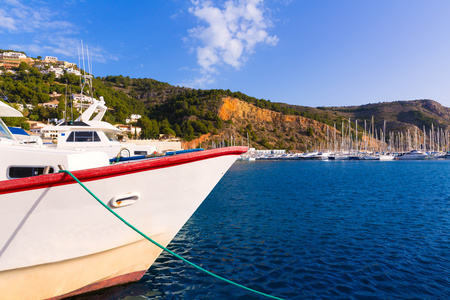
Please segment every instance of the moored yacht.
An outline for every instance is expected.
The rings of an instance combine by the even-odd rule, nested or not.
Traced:
[[[399,160],[420,160],[429,158],[431,157],[427,154],[419,150],[411,150],[411,151],[398,155],[397,158]]]
[[[388,153],[383,153],[385,154],[380,154],[379,159],[381,161],[391,161],[395,160],[395,155]]]

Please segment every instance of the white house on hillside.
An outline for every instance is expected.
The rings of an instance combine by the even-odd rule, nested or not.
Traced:
[[[58,61],[57,57],[49,56],[45,56],[45,59],[44,57],[43,62],[51,62],[56,63]]]
[[[50,68],[45,70],[39,71],[43,74],[49,74],[51,72],[55,73],[55,77],[58,78],[60,78],[63,74],[64,76],[64,72],[62,68],[55,68],[52,66],[50,66]]]
[[[91,97],[85,95],[77,94],[72,94],[73,104],[74,107],[78,110],[84,109],[83,110],[87,109],[90,105],[94,103],[94,99]]]
[[[81,72],[78,70],[76,70],[72,68],[67,68],[65,69],[66,73],[71,74],[78,75],[76,76],[81,76]]]
[[[137,114],[132,114],[131,117],[126,119],[126,123],[128,124],[130,123],[134,123],[138,121],[141,117],[141,115]]]

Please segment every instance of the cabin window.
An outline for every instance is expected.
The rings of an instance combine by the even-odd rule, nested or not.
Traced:
[[[10,166],[8,169],[8,177],[9,179],[13,179],[29,177],[36,176],[44,174],[45,168],[47,167],[43,166]],[[48,173],[54,173],[54,169],[53,167],[49,167],[48,169]]]
[[[147,155],[147,151],[134,151],[134,155]]]
[[[100,142],[100,138],[97,133],[98,132],[92,131],[83,131],[77,132],[79,131],[73,131],[75,132],[71,132],[66,141],[69,142]]]

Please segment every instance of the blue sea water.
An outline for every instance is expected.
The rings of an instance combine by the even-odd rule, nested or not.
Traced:
[[[168,248],[210,271],[256,290],[286,299],[445,299],[450,297],[450,179],[448,175],[450,160],[429,161],[272,161],[236,162],[171,243]],[[205,275],[164,252],[139,282],[111,288],[76,299],[263,299],[264,298]]]

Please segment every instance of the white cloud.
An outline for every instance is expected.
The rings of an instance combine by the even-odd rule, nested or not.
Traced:
[[[186,81],[185,81],[177,85],[180,86],[185,86],[195,88],[201,88],[199,89],[205,88],[210,85],[216,83],[216,81],[211,74],[203,74],[202,76]]]
[[[77,25],[62,18],[66,13],[55,8],[53,3],[49,9],[46,3],[41,1],[35,2],[25,2],[23,3],[19,0],[0,0],[0,30],[6,31],[12,35],[22,35],[25,33],[32,33],[35,39],[28,44],[18,44],[8,45],[8,48],[27,52],[28,55],[43,56],[49,55],[54,56],[61,56],[74,59],[78,59],[78,48],[80,44],[80,39],[76,37],[80,31]],[[89,55],[91,60],[104,63],[110,60],[117,60],[117,57],[106,53],[106,51],[100,47],[89,47]]]
[[[0,9],[0,29],[3,28],[8,30],[11,31],[17,30],[17,28],[15,24],[15,20],[13,18],[9,17],[6,11],[2,9]]]
[[[221,8],[214,5],[212,1],[206,0],[193,0],[189,12],[195,16],[203,24],[189,30],[189,36],[195,41],[200,43],[195,48],[197,56],[197,61],[201,68],[203,74],[211,74],[217,72],[217,67],[224,64],[231,66],[236,69],[239,69],[253,52],[258,44],[276,45],[278,41],[277,36],[270,36],[267,31],[271,24],[270,19],[264,15],[265,11],[263,0],[227,0]],[[208,80],[199,80],[199,82],[208,82]]]
[[[57,34],[60,32],[68,29],[76,31],[75,25],[64,20],[60,20],[60,12],[52,8],[53,9],[46,8],[44,3],[24,5],[19,1],[2,1],[2,8],[0,11],[0,17],[7,17],[9,23],[0,22],[0,25],[9,30],[10,32],[15,33],[18,31],[23,32],[31,32],[52,30]],[[6,24],[13,24],[13,26],[3,26]]]

